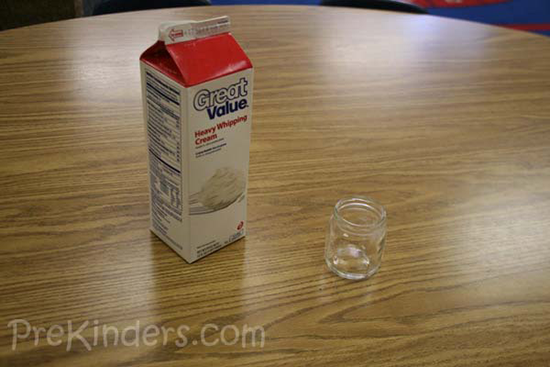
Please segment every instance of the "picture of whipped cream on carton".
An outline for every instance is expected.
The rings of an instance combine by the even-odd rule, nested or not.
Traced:
[[[143,53],[140,59],[144,120],[147,137],[150,191],[150,225],[153,232],[188,262],[193,262],[245,236],[246,226],[247,184],[252,113],[253,69],[251,62],[229,31],[230,25],[228,16],[202,21],[188,21],[165,23],[159,26],[159,40]]]

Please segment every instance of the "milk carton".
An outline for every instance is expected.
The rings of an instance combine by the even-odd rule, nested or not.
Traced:
[[[249,59],[229,32],[230,24],[228,16],[204,21],[188,21],[162,24],[159,28],[159,40],[142,54],[140,60],[144,118],[147,135],[150,185],[150,225],[153,232],[188,262],[193,262],[243,237],[246,231],[247,185],[252,106],[253,68]]]

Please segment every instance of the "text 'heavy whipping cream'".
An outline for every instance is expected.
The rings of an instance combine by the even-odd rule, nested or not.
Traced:
[[[247,186],[252,104],[253,68],[249,59],[229,32],[230,23],[227,16],[203,21],[190,21],[166,23],[159,26],[159,40],[140,57],[144,117],[147,134],[150,184],[150,202],[151,230],[188,262],[192,262],[244,236],[246,229]]]

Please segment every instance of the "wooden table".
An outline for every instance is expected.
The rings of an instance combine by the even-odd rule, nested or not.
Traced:
[[[435,17],[353,9],[289,6],[254,6],[159,10],[74,20],[0,32],[0,365],[5,366],[461,366],[549,366],[550,360],[550,39],[527,33]],[[249,232],[246,238],[189,266],[149,231],[145,137],[142,117],[137,56],[156,39],[156,26],[163,20],[202,18],[230,14],[235,35],[256,65],[256,75],[249,197]],[[386,256],[380,272],[370,280],[357,282],[340,279],[325,269],[323,256],[325,228],[334,203],[343,195],[364,194],[383,202],[389,214]],[[92,346],[90,352],[77,336],[67,336],[70,327]],[[180,330],[187,340],[185,344],[169,327]],[[14,332],[21,337],[11,349]]]

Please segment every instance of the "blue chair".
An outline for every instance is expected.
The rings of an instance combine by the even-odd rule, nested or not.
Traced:
[[[418,14],[428,14],[427,10],[415,4],[406,1],[400,0],[322,0],[320,5],[329,6],[352,7],[368,8],[373,9],[388,10],[404,12]]]

